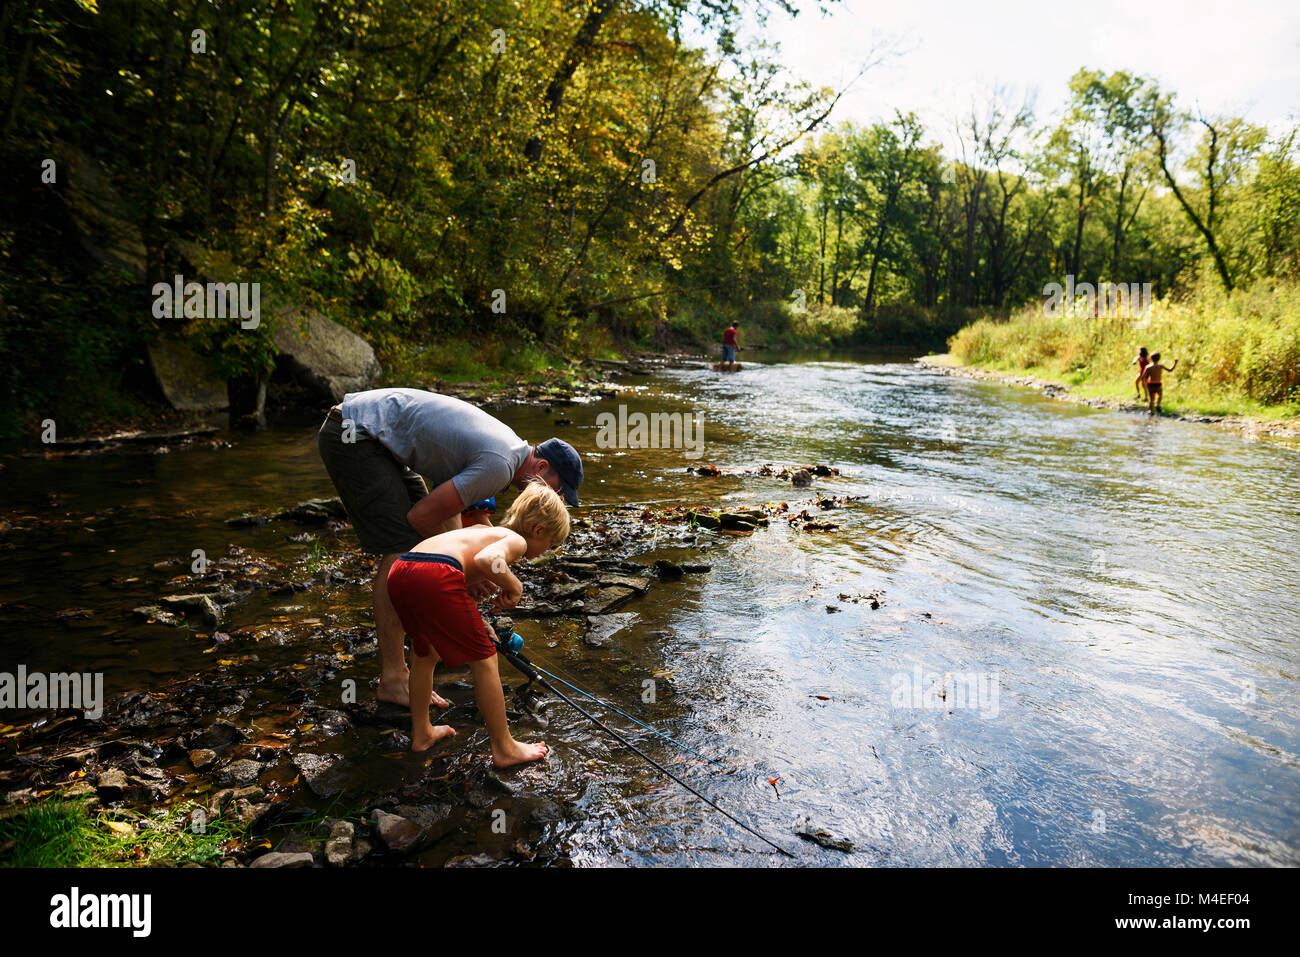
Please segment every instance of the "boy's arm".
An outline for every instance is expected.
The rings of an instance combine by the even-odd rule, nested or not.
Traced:
[[[498,603],[499,607],[506,608],[514,607],[522,594],[522,585],[508,566],[525,554],[527,547],[526,541],[516,533],[508,531],[506,535],[481,549],[473,558],[474,565],[483,576],[498,586],[502,593]]]

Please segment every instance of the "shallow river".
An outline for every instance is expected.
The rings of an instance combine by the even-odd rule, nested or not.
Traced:
[[[829,532],[795,531],[779,518],[751,535],[700,534],[698,547],[641,553],[711,563],[712,572],[661,585],[618,610],[625,625],[604,649],[587,648],[572,621],[516,621],[537,661],[738,770],[724,775],[652,738],[644,747],[811,865],[1295,865],[1300,863],[1300,585],[1300,447],[1281,441],[1253,441],[1209,427],[1072,406],[1030,392],[930,373],[905,362],[769,358],[728,376],[697,365],[634,381],[616,398],[585,406],[496,410],[530,442],[559,433],[585,454],[584,504],[809,505],[815,493],[851,499],[817,516],[840,526]],[[305,553],[281,529],[227,529],[228,516],[334,494],[314,451],[315,422],[296,421],[216,450],[60,461],[6,460],[7,514],[58,515],[74,525],[6,535],[0,582],[4,667],[105,670],[109,695],[212,665],[204,641],[131,619],[127,609],[159,594],[157,562],[238,543],[285,555]],[[553,702],[549,707],[551,759],[527,777],[530,789],[579,812],[529,832],[577,864],[780,864],[772,851]],[[597,448],[597,415],[627,411],[700,413],[704,449]],[[368,622],[368,592],[351,584],[293,599],[301,615],[333,608],[340,624]],[[842,470],[804,490],[752,472],[761,465],[826,464]],[[850,855],[798,840],[790,826],[799,816],[855,845]],[[471,708],[459,711],[457,747],[486,749]],[[478,826],[449,842],[470,853],[500,839]],[[281,599],[238,606],[247,620],[273,613]],[[712,463],[725,472],[715,479],[688,474],[684,467]],[[73,606],[92,614],[55,622],[54,611]],[[391,759],[373,773],[393,776]]]

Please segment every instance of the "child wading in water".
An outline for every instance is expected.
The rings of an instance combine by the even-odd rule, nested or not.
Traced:
[[[434,668],[440,659],[450,668],[468,664],[474,681],[476,702],[489,731],[493,764],[499,768],[544,758],[548,750],[545,743],[523,744],[510,735],[494,644],[466,586],[487,580],[500,587],[496,608],[513,608],[522,595],[522,586],[508,566],[522,558],[533,558],[564,541],[569,533],[569,518],[562,498],[543,482],[531,482],[514,501],[500,526],[474,525],[428,537],[394,563],[387,578],[388,593],[412,645],[410,692],[412,723],[412,750],[422,751],[456,732],[449,725],[431,725],[429,708]]]
[[[1144,381],[1147,389],[1149,408],[1149,414],[1160,410],[1160,405],[1162,397],[1162,371],[1171,372],[1176,368],[1178,360],[1174,360],[1174,366],[1166,367],[1161,364],[1161,353],[1156,353],[1152,355],[1150,364],[1146,367]]]
[[[1145,373],[1147,367],[1151,361],[1148,357],[1148,351],[1146,347],[1141,347],[1137,355],[1133,360],[1131,364],[1138,364],[1138,373],[1135,382],[1135,399],[1139,401],[1143,398],[1143,395],[1146,390]]]

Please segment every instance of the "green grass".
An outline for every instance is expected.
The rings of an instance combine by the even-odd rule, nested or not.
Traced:
[[[246,826],[224,817],[206,820],[200,833],[194,833],[192,813],[204,807],[196,802],[179,803],[152,815],[92,808],[87,798],[64,799],[52,797],[31,805],[0,811],[0,867],[61,867],[98,868],[213,864],[231,855],[249,840]],[[308,831],[328,818],[365,821],[364,811],[338,809],[341,797],[336,797],[324,810],[309,818],[271,825],[257,839],[259,846],[268,851],[289,831]],[[131,831],[114,830],[110,823],[131,825]]]
[[[227,854],[226,845],[239,839],[243,828],[220,819],[206,823],[202,833],[193,833],[190,814],[198,804],[181,804],[168,809],[162,814],[137,818],[106,811],[92,812],[85,799],[64,800],[55,798],[16,810],[0,819],[0,865],[10,867],[120,867],[215,862]],[[131,833],[119,833],[110,827],[110,822],[134,823]]]
[[[1136,369],[1132,362],[1140,345],[1160,353],[1166,366],[1178,359],[1177,371],[1165,374],[1164,407],[1167,411],[1277,419],[1300,416],[1300,283],[1268,282],[1228,294],[1209,284],[1195,294],[1181,301],[1160,300],[1153,303],[1144,328],[1129,319],[1044,317],[1040,303],[1034,303],[1003,321],[982,318],[958,331],[949,341],[950,354],[961,364],[1020,375],[1028,375],[1070,386],[1073,393],[1085,397],[1133,400]]]

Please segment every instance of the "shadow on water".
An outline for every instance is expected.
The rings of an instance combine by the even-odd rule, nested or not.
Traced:
[[[536,661],[736,769],[722,775],[658,742],[645,747],[813,865],[1293,865],[1300,861],[1297,682],[1300,450],[1284,442],[1256,442],[1201,426],[1064,405],[1027,392],[930,373],[905,362],[848,357],[760,355],[737,374],[715,374],[703,363],[632,381],[618,398],[575,407],[493,410],[531,442],[559,434],[585,454],[584,508],[574,514],[598,525],[609,508],[630,503],[813,507],[818,496],[844,500],[821,514],[839,527],[805,532],[780,519],[748,535],[709,532],[619,541],[611,523],[607,544],[626,558],[708,562],[710,573],[662,583],[618,610],[597,648],[580,617],[515,621]],[[315,454],[315,422],[289,422],[224,449],[84,460],[10,460],[0,585],[7,668],[104,670],[110,696],[210,670],[220,658],[249,690],[239,718],[281,728],[303,689],[265,677],[304,662],[303,688],[355,674],[362,685],[375,674],[365,562],[348,529],[228,528],[227,518],[335,494]],[[548,706],[550,761],[518,773],[488,804],[529,818],[525,836],[576,864],[773,864],[772,852],[622,750],[557,701]],[[259,591],[220,625],[233,639],[214,649],[209,628],[172,629],[132,615],[187,573],[193,549],[227,557],[233,545],[286,579],[319,573],[326,584],[286,597]],[[443,773],[437,760],[408,754],[362,721],[316,748],[346,755],[349,793],[359,800]],[[700,414],[702,448],[600,447],[601,415],[640,412]],[[487,745],[463,672],[441,679],[455,705],[453,763],[480,761]],[[460,813],[456,829],[420,860],[508,847],[486,816]],[[802,815],[855,845],[849,854],[798,841],[789,828]],[[818,463],[842,470],[801,490],[776,477],[782,467]],[[706,463],[723,471],[711,479],[686,470]]]

